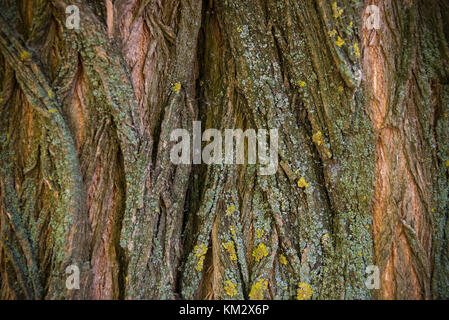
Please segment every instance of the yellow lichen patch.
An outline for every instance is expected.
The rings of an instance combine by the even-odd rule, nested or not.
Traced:
[[[208,248],[207,247],[204,243],[199,244],[201,245],[196,245],[194,248],[194,252],[195,256],[199,257],[204,256],[207,252]]]
[[[203,267],[204,260],[205,258],[205,254],[206,254],[208,249],[206,245],[203,243],[199,244],[201,245],[196,245],[194,248],[194,253],[197,258],[198,256],[198,261],[195,269],[198,271],[202,271]]]
[[[227,208],[226,213],[227,216],[231,216],[231,214],[235,212],[235,205],[231,205],[231,206]]]
[[[328,152],[326,153],[329,159],[333,156],[332,155],[330,151],[326,151]]]
[[[237,27],[237,32],[242,33],[240,32],[244,32],[243,31],[241,27]]]
[[[311,297],[313,293],[313,291],[311,287],[308,283],[303,282],[298,285],[297,294],[297,300],[309,300]]]
[[[259,240],[262,236],[264,232],[263,230],[258,229],[257,231],[256,229],[257,238],[259,238]]]
[[[359,57],[360,55],[360,51],[357,43],[354,43],[353,48],[354,46],[354,53],[356,57]]]
[[[236,295],[237,293],[236,284],[231,280],[227,280],[226,282],[225,280],[224,290],[226,294],[230,297],[232,297]]]
[[[234,233],[236,232],[234,227],[232,226],[231,225],[230,230],[232,235],[236,234]]]
[[[255,258],[256,262],[259,262],[262,258],[267,256],[268,255],[268,251],[265,245],[266,244],[260,243],[257,248],[253,251],[252,256]]]
[[[328,33],[330,37],[336,37],[334,36],[338,33],[337,32],[336,30],[331,30],[333,31],[329,31]]]
[[[301,87],[305,87],[306,83],[305,81],[299,80],[298,81],[298,85]]]
[[[233,241],[227,241],[229,242],[222,243],[222,245],[226,250],[229,254],[232,261],[236,261],[237,259],[236,252],[235,248],[234,243]]]
[[[197,264],[195,268],[198,271],[202,271],[205,257],[203,256],[201,256],[198,260]]]
[[[298,181],[297,185],[299,186],[297,187],[304,188],[305,188],[309,186],[309,183],[307,183],[304,177],[301,177]]]
[[[344,90],[343,86],[338,86],[338,92],[342,93]]]
[[[26,60],[30,57],[30,53],[28,51],[24,50],[21,54],[20,59],[22,60],[20,61],[24,61]]]
[[[177,83],[172,84],[172,88],[174,92],[179,92],[181,88],[181,83],[179,82],[175,82]]]
[[[280,254],[279,257],[279,262],[284,265],[287,265],[287,261],[286,257],[282,254]]]
[[[252,300],[262,300],[264,296],[264,292],[267,288],[268,287],[268,283],[267,280],[262,279],[253,285],[249,294],[249,298]]]
[[[313,135],[312,140],[315,144],[316,143],[319,147],[322,143],[323,145],[322,133],[321,131],[318,131]]]
[[[446,113],[444,113],[444,118],[448,118],[448,114]]]
[[[353,27],[353,23],[352,20],[349,24],[349,27],[352,28]]]
[[[55,108],[51,108],[53,109],[50,109],[47,111],[51,114],[53,114],[57,112],[57,109]]]
[[[340,47],[345,43],[344,40],[343,41],[339,35],[337,38],[337,41],[335,42],[338,47]]]
[[[327,245],[329,241],[329,234],[327,233],[325,234],[324,234],[321,240],[322,245]]]
[[[445,163],[446,167],[449,167],[449,161],[448,159]]]
[[[337,6],[337,2],[333,2],[332,5],[332,9],[334,18],[339,18],[342,14],[344,10],[340,8]]]
[[[47,93],[49,98],[53,98],[54,96],[53,92],[51,91],[53,90],[48,90],[48,92]]]

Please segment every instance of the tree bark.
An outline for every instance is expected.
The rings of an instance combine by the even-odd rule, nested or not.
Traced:
[[[350,299],[449,299],[449,143],[449,4],[445,0],[386,1],[264,0],[138,0],[72,1],[0,0],[0,299]],[[193,121],[201,121],[202,129],[279,130],[278,168],[274,175],[260,175],[260,164],[174,164],[170,159],[172,130],[181,128],[193,132]],[[72,264],[80,269],[80,289],[66,289],[66,268]],[[81,19],[79,30],[66,28],[66,6],[77,5]],[[370,29],[365,26],[369,4],[380,9],[380,29]],[[369,289],[366,268],[373,265],[380,269],[380,288]]]

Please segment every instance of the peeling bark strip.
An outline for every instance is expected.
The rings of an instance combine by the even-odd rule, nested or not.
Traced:
[[[448,205],[447,200],[447,167],[444,160],[448,157],[446,141],[440,140],[443,130],[447,136],[447,102],[442,101],[447,94],[447,66],[448,61],[447,38],[447,26],[444,16],[448,14],[448,5],[439,1],[421,2],[405,2],[400,5],[393,1],[378,1],[382,17],[383,30],[364,30],[364,63],[367,76],[366,86],[370,89],[368,110],[373,121],[377,138],[376,147],[376,182],[373,211],[374,239],[376,262],[381,269],[382,286],[377,298],[392,299],[414,299],[447,298],[447,262],[448,254],[447,231],[441,234],[442,230],[447,230]]]
[[[444,0],[390,1],[259,0],[249,1],[211,0],[133,0],[77,1],[3,0],[0,12],[0,299],[449,299],[449,172],[449,5]],[[200,121],[203,129],[279,130],[279,165],[275,175],[260,175],[260,164],[217,165],[193,164],[174,165],[170,160],[170,134],[176,129],[192,130],[193,121]],[[76,4],[80,15],[80,29],[66,28],[66,7]],[[80,290],[66,288],[67,266],[77,266],[80,271]],[[366,284],[371,264],[380,267],[380,289],[371,289]],[[380,24],[365,24],[375,7],[379,9]]]

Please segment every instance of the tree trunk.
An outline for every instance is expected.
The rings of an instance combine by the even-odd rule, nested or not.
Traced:
[[[449,298],[449,141],[449,4],[445,0],[386,1],[264,0],[134,0],[76,1],[0,0],[0,299],[440,299]],[[193,132],[193,121],[201,121],[202,129],[279,130],[278,168],[274,175],[260,174],[261,164],[174,164],[170,159],[172,131],[179,128]],[[66,267],[74,265],[80,269],[80,289],[66,288]],[[79,9],[80,29],[68,29],[66,7],[73,4]],[[380,9],[379,29],[366,27],[370,4]],[[371,264],[379,268],[380,286],[376,290],[366,284]]]

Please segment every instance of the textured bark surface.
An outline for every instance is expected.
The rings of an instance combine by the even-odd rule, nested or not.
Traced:
[[[443,0],[394,1],[258,0],[128,0],[82,1],[0,0],[0,299],[297,299],[305,282],[313,291],[311,299],[449,299],[449,45],[449,4]],[[274,175],[260,175],[260,165],[175,165],[170,160],[170,132],[180,127],[192,132],[195,119],[201,121],[202,129],[279,129],[279,165]],[[364,28],[366,6],[375,4],[380,10],[380,30]],[[70,264],[80,267],[80,290],[66,290],[66,269]],[[73,3],[80,9],[80,30],[67,29],[65,8]],[[380,290],[366,287],[366,267],[372,264],[380,268]]]

